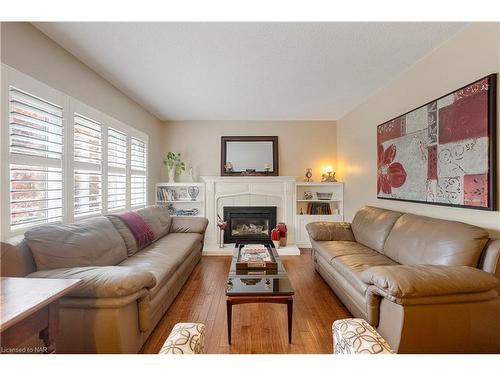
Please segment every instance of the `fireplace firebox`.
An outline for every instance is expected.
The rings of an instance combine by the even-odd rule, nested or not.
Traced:
[[[225,206],[223,210],[224,221],[228,223],[227,227],[224,233],[224,243],[233,243],[237,241],[267,240],[271,238],[271,230],[276,227],[277,215],[277,208],[273,206]]]

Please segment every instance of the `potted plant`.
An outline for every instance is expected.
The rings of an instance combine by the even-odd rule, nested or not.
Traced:
[[[185,163],[182,161],[180,153],[168,152],[166,157],[163,161],[163,164],[168,168],[168,174],[169,182],[175,182],[175,176],[181,174],[185,169]]]

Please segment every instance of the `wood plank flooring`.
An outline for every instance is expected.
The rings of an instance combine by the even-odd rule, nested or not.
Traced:
[[[230,256],[204,256],[167,312],[142,348],[141,353],[157,353],[173,327],[177,322],[200,322],[206,325],[206,335],[205,352],[209,354],[226,353],[251,354],[255,353],[264,354],[309,354],[332,353],[332,345],[331,326],[334,320],[352,316],[342,304],[314,268],[310,250],[302,249],[300,256],[283,256],[282,259],[295,290],[293,318],[292,344],[288,344],[287,331],[287,318],[286,305],[268,304],[252,304],[233,306],[232,345],[227,343],[227,330],[225,289],[227,276],[231,260]]]

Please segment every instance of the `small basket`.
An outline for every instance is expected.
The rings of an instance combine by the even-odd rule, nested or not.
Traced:
[[[331,200],[333,193],[331,192],[326,192],[328,193],[322,192],[316,192],[317,198],[319,200]]]

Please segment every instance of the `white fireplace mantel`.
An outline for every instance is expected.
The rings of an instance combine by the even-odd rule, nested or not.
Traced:
[[[224,176],[202,176],[201,180],[205,183],[205,192],[206,216],[209,221],[206,236],[204,254],[231,254],[232,249],[229,244],[223,249],[218,248],[217,240],[218,236],[217,219],[217,213],[222,217],[224,206],[277,206],[277,221],[286,223],[288,228],[287,235],[287,246],[278,250],[281,255],[297,255],[301,252],[295,244],[295,227],[294,223],[295,211],[295,190],[296,176],[240,176],[234,177]]]

